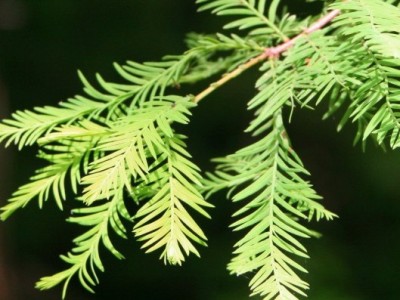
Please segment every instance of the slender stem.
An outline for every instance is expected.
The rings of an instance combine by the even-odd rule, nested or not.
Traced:
[[[278,46],[266,48],[261,54],[252,58],[229,73],[225,74],[217,81],[213,83],[208,87],[197,95],[193,97],[193,102],[198,103],[207,96],[226,83],[235,78],[248,69],[261,62],[267,59],[275,59],[279,57],[282,53],[286,51],[298,41],[302,37],[310,34],[322,28],[332,21],[336,16],[340,14],[340,10],[336,9],[330,12],[316,21],[307,28],[302,32],[294,37],[278,45]]]
[[[267,53],[263,52],[257,56],[250,59],[250,60],[243,64],[239,66],[235,69],[229,73],[225,74],[217,81],[213,83],[207,88],[198,94],[194,97],[193,102],[197,103],[207,96],[213,92],[218,88],[226,83],[232,79],[238,76],[244,71],[259,63],[263,61],[268,57]]]
[[[274,47],[268,48],[265,49],[265,53],[266,51],[268,57],[276,57],[287,50],[292,46],[302,37],[310,34],[322,28],[327,25],[330,21],[340,14],[340,10],[339,9],[335,9],[330,12],[326,15],[322,17],[311,25],[310,27],[306,28],[303,32],[279,45]]]

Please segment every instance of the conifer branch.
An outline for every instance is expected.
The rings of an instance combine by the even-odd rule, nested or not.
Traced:
[[[188,48],[182,55],[168,56],[157,62],[115,64],[115,69],[126,83],[107,82],[97,73],[98,90],[80,73],[86,97],[76,96],[54,107],[49,106],[16,112],[10,118],[0,121],[0,142],[17,145],[19,149],[37,143],[40,157],[48,162],[48,166],[38,170],[29,183],[21,187],[14,193],[6,206],[0,209],[0,219],[4,219],[36,198],[40,208],[51,196],[61,209],[69,197],[67,183],[76,199],[88,207],[71,210],[70,222],[90,228],[74,240],[75,246],[63,259],[70,267],[54,275],[42,278],[36,286],[44,290],[64,282],[63,296],[72,277],[77,276],[84,287],[90,291],[98,282],[96,271],[104,271],[100,255],[101,244],[117,258],[123,258],[110,241],[111,231],[123,239],[128,237],[124,221],[134,221],[133,234],[147,252],[162,251],[160,257],[168,264],[181,265],[189,254],[200,256],[197,246],[206,245],[207,237],[193,214],[210,218],[207,209],[214,206],[204,199],[218,191],[227,189],[231,201],[245,204],[232,216],[237,219],[231,226],[234,231],[247,231],[236,244],[228,270],[237,275],[252,273],[250,287],[253,295],[259,295],[269,300],[288,299],[297,300],[299,296],[305,296],[309,284],[298,276],[307,270],[296,261],[309,256],[300,239],[318,235],[300,223],[309,220],[332,219],[337,216],[325,209],[311,183],[303,178],[310,175],[292,146],[285,128],[285,108],[312,107],[328,99],[327,117],[342,108],[345,112],[337,128],[351,120],[359,125],[356,139],[364,140],[372,136],[380,145],[388,140],[392,149],[400,147],[400,29],[394,25],[400,17],[399,0],[377,0],[327,1],[320,17],[313,21],[286,13],[280,0],[197,0],[200,10],[209,10],[216,15],[235,17],[224,26],[224,30],[234,30],[246,34],[190,34],[186,41]],[[256,92],[246,107],[255,113],[245,132],[250,132],[256,141],[234,153],[218,159],[215,171],[204,178],[202,172],[192,161],[184,141],[186,137],[176,132],[175,125],[188,125],[192,108],[217,89],[256,65],[260,65],[261,74],[255,83]],[[195,96],[185,96],[174,88],[211,78],[218,73],[223,76]],[[129,199],[141,207],[130,212]]]

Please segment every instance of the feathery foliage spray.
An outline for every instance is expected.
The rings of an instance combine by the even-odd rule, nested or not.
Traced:
[[[79,72],[85,94],[67,100],[54,107],[47,106],[16,112],[0,123],[0,140],[7,146],[14,144],[20,149],[35,144],[39,145],[38,157],[46,161],[47,166],[36,171],[28,183],[20,187],[1,210],[1,219],[5,220],[18,210],[37,200],[40,208],[51,198],[61,210],[66,200],[66,185],[71,186],[77,205],[68,221],[86,227],[86,231],[74,239],[75,247],[61,258],[67,263],[64,271],[40,279],[36,287],[44,290],[63,283],[63,298],[72,277],[77,276],[84,287],[91,292],[98,281],[96,272],[104,269],[99,253],[101,244],[120,260],[123,256],[114,246],[109,236],[111,230],[124,239],[131,235],[125,224],[132,221],[133,235],[147,252],[157,251],[165,264],[181,265],[190,254],[200,255],[201,246],[206,246],[207,237],[195,220],[202,216],[210,219],[212,195],[218,191],[227,189],[229,199],[242,205],[234,214],[233,230],[242,232],[244,236],[235,244],[228,271],[236,275],[249,274],[251,295],[258,295],[265,299],[299,299],[306,295],[308,284],[301,276],[305,271],[298,258],[308,258],[301,240],[318,234],[304,226],[305,221],[322,219],[331,220],[336,216],[322,206],[320,197],[307,180],[308,173],[291,144],[285,126],[293,110],[317,106],[324,101],[330,103],[323,118],[329,118],[341,109],[344,113],[338,125],[339,130],[349,121],[357,124],[356,141],[364,142],[369,138],[396,150],[400,145],[400,11],[399,0],[346,0],[325,1],[320,14],[301,18],[290,14],[279,0],[196,0],[199,10],[230,17],[222,32],[212,35],[190,34],[187,39],[188,50],[181,55],[167,56],[160,61],[140,63],[129,60],[125,65],[113,64],[121,79],[121,83],[108,82],[96,74],[98,89]],[[254,116],[246,130],[253,138],[253,142],[231,154],[216,159],[215,172],[203,174],[191,160],[185,144],[186,137],[176,131],[176,124],[187,124],[195,107],[218,88],[253,67],[258,68],[261,74],[255,84],[255,95],[247,104]],[[220,79],[212,83],[204,90],[187,96],[169,87],[213,79],[220,73]],[[139,209],[131,212],[126,206],[127,201],[133,201]]]

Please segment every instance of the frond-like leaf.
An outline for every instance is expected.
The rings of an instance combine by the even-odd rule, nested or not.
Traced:
[[[341,14],[334,20],[334,25],[340,28],[340,33],[350,38],[352,42],[360,43],[364,44],[373,51],[387,57],[394,58],[400,58],[400,27],[396,25],[396,20],[400,20],[400,9],[387,1],[377,0],[353,0],[351,1],[337,1],[331,5],[332,8],[341,10]]]
[[[264,37],[268,37],[271,39],[288,40],[284,27],[277,22],[278,16],[277,10],[281,0],[275,0],[271,1],[263,0],[216,0],[197,0],[197,2],[200,6],[199,11],[210,10],[215,14],[226,16],[234,16],[239,18],[230,22],[224,26],[224,29],[232,29],[236,28],[240,30],[248,30],[250,35],[261,35]],[[286,18],[286,24],[295,21],[295,18]],[[294,23],[293,23],[285,28],[291,28],[292,31]]]
[[[87,207],[79,209],[74,209],[72,212],[73,216],[68,219],[68,221],[84,226],[90,226],[90,229],[78,237],[74,239],[75,247],[66,255],[60,257],[71,266],[67,269],[51,276],[44,277],[37,283],[36,287],[42,290],[51,288],[63,282],[64,282],[63,294],[63,298],[65,298],[68,285],[73,276],[77,274],[81,283],[88,291],[93,292],[92,287],[98,283],[98,278],[95,270],[105,271],[100,256],[99,248],[101,243],[118,259],[122,259],[123,255],[119,251],[115,249],[110,239],[109,232],[110,226],[121,238],[126,238],[126,230],[122,222],[122,219],[130,220],[130,216],[124,205],[123,193],[123,189],[121,188],[115,192],[110,200],[96,206]]]
[[[82,169],[87,169],[88,157],[96,140],[89,140],[80,141],[63,141],[61,140],[59,144],[46,146],[44,151],[39,154],[39,157],[48,161],[50,165],[38,170],[36,174],[31,178],[31,182],[20,187],[12,196],[8,204],[1,208],[1,219],[4,220],[6,219],[17,210],[26,206],[34,198],[38,198],[39,205],[40,209],[52,194],[60,210],[63,208],[63,201],[66,200],[66,181],[68,177],[74,193],[77,193],[77,184],[80,182]]]
[[[356,121],[362,121],[363,125],[360,129],[364,140],[372,133],[378,144],[382,144],[388,136],[389,145],[394,149],[400,147],[400,140],[399,136],[400,130],[400,59],[392,59],[372,57],[365,56],[364,64],[370,63],[366,69],[373,73],[373,77],[366,74],[368,77],[363,78],[362,82],[355,91],[348,96],[353,100],[348,110],[352,112],[349,117]]]
[[[260,91],[249,101],[249,109],[255,109],[256,116],[246,131],[252,131],[256,135],[262,133],[269,125],[268,121],[274,113],[284,106],[289,106],[293,112],[295,106],[308,107],[314,102],[318,104],[329,95],[330,95],[336,86],[343,90],[347,90],[353,83],[354,79],[352,78],[355,64],[354,51],[350,43],[343,43],[339,44],[336,40],[326,35],[326,31],[320,31],[300,39],[292,48],[288,50],[288,54],[281,60],[271,59],[262,66],[261,70],[263,74],[256,83],[256,88]]]
[[[291,147],[282,120],[279,109],[273,116],[268,126],[269,133],[265,137],[253,144],[240,150],[236,153],[220,160],[216,174],[208,179],[210,193],[225,187],[234,187],[241,186],[240,191],[236,191],[232,199],[236,202],[249,201],[233,215],[240,218],[231,225],[236,230],[248,230],[247,234],[235,245],[234,257],[228,266],[232,274],[240,275],[251,272],[255,274],[250,282],[250,286],[254,296],[258,294],[267,299],[297,299],[297,294],[304,295],[309,285],[296,274],[307,271],[295,261],[294,257],[308,257],[306,250],[297,239],[313,236],[311,231],[299,223],[298,219],[324,218],[332,219],[335,215],[324,209],[318,201],[320,197],[314,191],[309,183],[303,180],[300,176],[308,173]]]
[[[56,127],[61,124],[71,123],[78,120],[82,117],[86,116],[103,106],[104,106],[104,102],[90,100],[83,97],[78,96],[65,102],[61,102],[58,107],[45,106],[43,107],[37,107],[32,111],[18,111],[12,114],[12,119],[4,119],[0,125],[0,141],[6,141],[6,146],[7,146],[13,143],[17,145],[19,149],[25,146],[32,145],[41,137],[52,131]]]
[[[323,116],[326,118],[332,115],[341,108],[346,107],[346,110],[338,126],[339,131],[350,120],[357,123],[358,127],[355,141],[361,140],[364,142],[370,136],[382,146],[387,137],[390,145],[393,149],[399,147],[400,113],[399,115],[400,87],[400,74],[398,70],[400,66],[400,59],[385,57],[378,53],[374,53],[366,44],[360,47],[351,47],[346,51],[347,55],[339,55],[343,60],[343,66],[348,66],[349,73],[345,74],[345,85],[334,85],[329,96],[330,100],[328,112]]]
[[[188,212],[187,208],[189,207],[206,217],[210,217],[204,208],[213,206],[205,201],[198,190],[201,183],[201,178],[198,167],[188,160],[190,156],[185,149],[185,145],[180,136],[174,135],[165,139],[165,148],[164,153],[161,158],[162,163],[151,173],[148,179],[150,185],[158,186],[157,192],[148,202],[141,207],[135,216],[135,219],[139,219],[134,228],[135,236],[141,241],[145,242],[142,247],[147,249],[146,252],[152,252],[160,248],[164,248],[160,258],[166,263],[181,265],[187,255],[193,253],[199,256],[199,253],[193,243],[194,242],[201,245],[206,245],[206,237],[201,229]]]
[[[132,180],[140,177],[144,180],[149,170],[149,159],[156,159],[159,152],[162,152],[165,147],[163,140],[164,136],[170,137],[173,135],[170,123],[174,122],[181,123],[187,123],[188,107],[195,105],[186,98],[175,96],[165,96],[161,101],[146,104],[139,108],[131,115],[124,118],[110,126],[110,134],[99,141],[96,150],[106,154],[92,162],[89,170],[89,174],[82,178],[82,184],[86,185],[83,196],[83,200],[89,204],[98,199],[108,198],[121,186],[125,186],[129,192],[131,192]]]

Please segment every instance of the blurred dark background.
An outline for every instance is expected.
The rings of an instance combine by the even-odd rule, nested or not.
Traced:
[[[206,33],[220,30],[221,20],[211,16],[207,13],[197,14],[194,1],[182,0],[58,0],[0,0],[0,118],[6,117],[14,110],[52,104],[81,92],[81,85],[76,75],[78,67],[91,79],[97,71],[109,80],[119,80],[112,67],[112,62],[157,60],[165,54],[180,54],[185,48],[183,41],[185,33],[193,31]],[[324,204],[340,216],[336,221],[311,224],[314,228],[324,233],[323,238],[304,241],[312,258],[304,262],[310,273],[304,276],[311,284],[309,300],[345,300],[400,299],[399,283],[400,277],[400,195],[399,176],[400,154],[390,151],[384,152],[370,144],[364,154],[359,146],[352,147],[354,128],[349,126],[339,134],[335,133],[336,120],[321,121],[322,111],[296,111],[288,130],[297,151],[312,175],[311,180],[320,194],[324,196]],[[209,248],[201,249],[202,259],[191,256],[182,268],[164,266],[156,254],[145,255],[134,240],[124,241],[114,239],[116,245],[128,258],[119,262],[103,250],[106,272],[100,275],[101,282],[94,295],[86,293],[74,279],[69,289],[68,299],[78,300],[101,299],[126,299],[149,300],[165,299],[220,300],[248,300],[248,278],[229,276],[226,270],[233,244],[240,236],[227,228],[231,221],[230,216],[235,208],[220,194],[212,200],[216,207],[212,212],[213,221],[200,220],[209,237]],[[72,238],[82,232],[81,228],[65,223],[68,212],[59,212],[50,200],[43,210],[39,211],[35,202],[6,222],[0,224],[0,300],[17,300],[60,299],[60,288],[43,293],[34,289],[34,282],[42,276],[52,274],[66,267],[57,256],[70,250]],[[208,98],[195,110],[192,122],[185,130],[190,137],[188,142],[195,161],[205,170],[211,170],[210,158],[233,152],[248,139],[242,132],[252,115],[245,111],[246,101],[254,94],[253,83],[258,74],[253,69]],[[34,148],[17,153],[15,146],[0,152],[0,201],[3,205],[12,192],[27,181],[39,164],[34,158]],[[297,14],[305,14],[311,7],[299,1],[295,8]],[[199,92],[196,85],[192,93]]]

